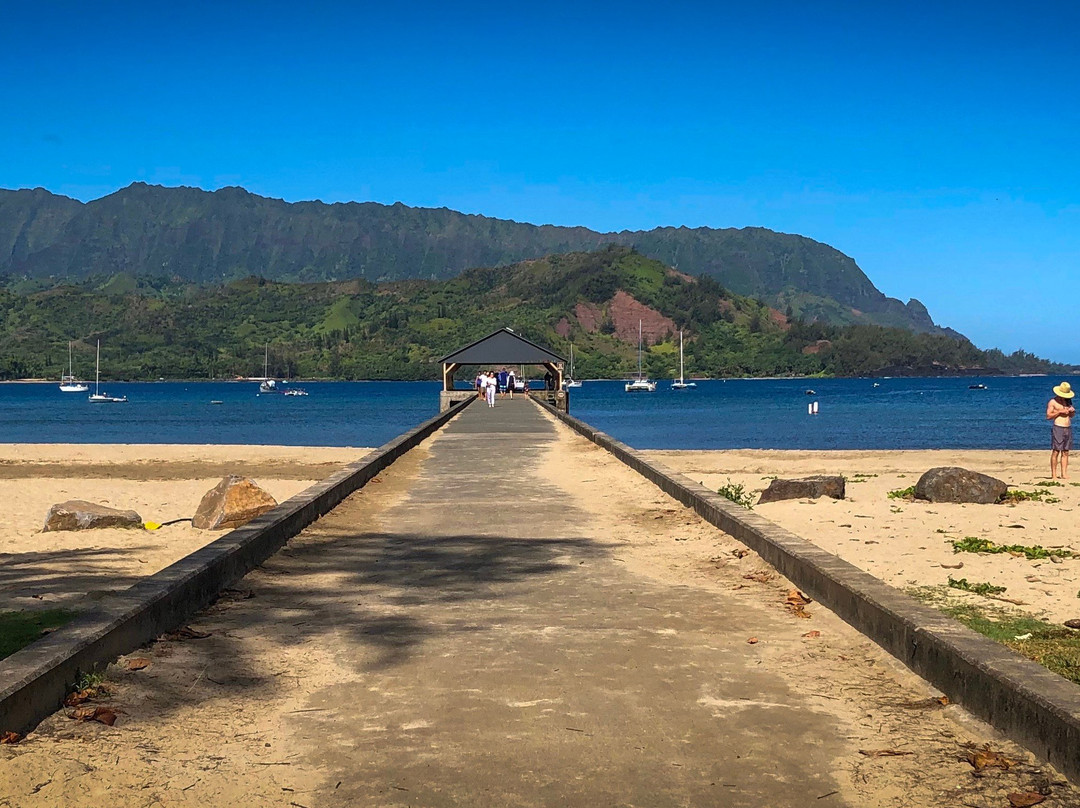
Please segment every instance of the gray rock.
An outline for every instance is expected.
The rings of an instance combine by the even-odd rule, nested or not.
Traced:
[[[957,467],[937,467],[929,470],[921,476],[915,487],[915,498],[937,502],[992,504],[1000,501],[1009,488],[1005,482],[987,475]]]
[[[277,501],[253,480],[235,475],[231,475],[225,478],[202,498],[192,522],[193,526],[200,529],[216,530],[237,528],[277,506]]]
[[[758,504],[782,500],[812,498],[826,496],[836,499],[845,499],[845,479],[841,476],[818,475],[799,479],[774,479],[762,493]]]
[[[69,500],[52,506],[46,515],[44,531],[80,530],[117,527],[126,528],[143,528],[143,520],[137,512],[130,510],[121,510],[102,505],[80,500]]]

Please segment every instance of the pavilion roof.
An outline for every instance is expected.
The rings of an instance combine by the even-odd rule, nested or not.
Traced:
[[[439,361],[446,364],[453,363],[475,365],[500,365],[557,363],[566,361],[563,357],[521,336],[510,329],[504,327],[484,337],[445,356]]]

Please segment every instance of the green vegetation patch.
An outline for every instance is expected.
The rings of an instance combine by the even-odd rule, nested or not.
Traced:
[[[1027,501],[1036,501],[1051,504],[1060,502],[1059,498],[1052,496],[1046,491],[1025,491],[1021,489],[1009,489],[1003,497],[1001,501],[1007,504],[1015,504]]]
[[[1080,633],[1051,623],[1016,612],[983,608],[973,604],[958,604],[944,607],[943,611],[979,633],[1011,648],[1026,657],[1041,664],[1050,670],[1080,685]]]
[[[950,576],[948,579],[948,587],[981,595],[993,595],[1003,593],[1007,590],[1007,587],[994,585],[987,582],[969,582],[966,578],[954,579]]]
[[[1046,487],[1063,487],[1063,483],[1055,481],[1042,481],[1034,483],[1035,486]]]
[[[1043,559],[1048,558],[1052,555],[1062,558],[1070,558],[1076,556],[1072,551],[1065,549],[1056,549],[1050,550],[1038,545],[1031,546],[1019,545],[999,545],[988,539],[971,536],[967,536],[962,539],[951,542],[955,553],[963,552],[982,553],[1006,553],[1024,556],[1029,559]]]
[[[915,493],[915,486],[910,486],[906,488],[894,490],[888,492],[888,498],[893,499],[913,500]]]
[[[724,497],[735,503],[751,510],[753,506],[754,497],[742,484],[734,483],[729,480],[726,484],[720,487],[717,491],[719,495]]]
[[[47,632],[63,626],[75,616],[73,612],[63,609],[51,609],[40,611],[18,611],[0,612],[0,659],[7,657],[34,641]]]

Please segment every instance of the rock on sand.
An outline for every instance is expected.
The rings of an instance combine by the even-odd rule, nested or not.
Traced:
[[[1006,494],[1008,487],[1006,483],[994,477],[958,467],[937,467],[929,470],[921,476],[915,487],[914,494],[916,498],[937,502],[992,504],[997,502]]]
[[[195,528],[212,530],[237,528],[277,506],[277,500],[251,479],[230,474],[203,496],[192,522]]]
[[[124,528],[143,528],[143,521],[140,515],[132,510],[121,510],[98,504],[80,500],[69,500],[50,507],[45,520],[44,531],[64,531],[119,527]]]
[[[841,500],[845,498],[845,481],[843,476],[823,475],[818,475],[797,479],[774,479],[762,493],[758,504],[782,500],[814,498],[825,496]]]

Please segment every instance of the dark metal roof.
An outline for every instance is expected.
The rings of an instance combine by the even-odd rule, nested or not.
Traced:
[[[439,362],[477,365],[536,364],[566,362],[564,358],[524,338],[507,328],[502,328],[477,341],[443,357]]]

